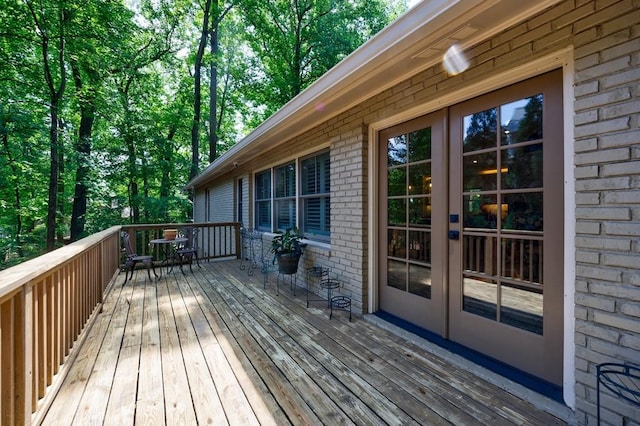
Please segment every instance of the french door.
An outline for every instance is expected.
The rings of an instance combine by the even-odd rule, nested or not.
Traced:
[[[380,185],[387,201],[380,214],[380,228],[385,246],[380,248],[380,308],[445,337],[555,384],[562,384],[563,280],[563,199],[562,73],[558,70],[453,106],[442,111],[380,132],[381,175]],[[426,133],[430,136],[428,148],[424,141]]]
[[[422,327],[441,334],[445,332],[445,315],[446,302],[444,288],[441,284],[444,280],[445,250],[446,241],[443,237],[445,228],[446,206],[445,175],[444,112],[438,112],[386,130],[380,133],[381,152],[379,168],[381,172],[380,199],[385,200],[379,212],[381,239],[384,243],[379,247],[382,269],[380,291],[380,308]]]

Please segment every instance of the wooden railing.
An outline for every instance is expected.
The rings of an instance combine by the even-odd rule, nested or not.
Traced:
[[[0,272],[0,421],[2,425],[15,425],[30,424],[39,405],[47,404],[46,398],[55,388],[54,377],[65,376],[58,374],[69,365],[74,356],[79,337],[101,305],[104,293],[119,265],[119,227],[113,227],[60,249]]]
[[[156,224],[152,225],[147,224],[141,225],[123,225],[121,230],[129,232],[132,244],[136,249],[138,254],[152,254],[157,260],[162,257],[159,251],[161,247],[157,245],[151,245],[150,241],[157,238],[162,238],[164,229],[178,229],[186,227],[195,227],[199,229],[198,238],[198,256],[200,260],[206,260],[235,257],[239,258],[241,253],[240,222],[223,222],[221,223]]]
[[[0,272],[0,425],[39,424],[61,384],[102,305],[103,298],[124,260],[119,236],[122,230],[128,231],[143,254],[149,251],[149,239],[161,237],[163,229],[195,226],[200,229],[198,254],[201,260],[240,256],[240,224],[236,222],[218,223],[139,225],[115,226],[37,258]]]

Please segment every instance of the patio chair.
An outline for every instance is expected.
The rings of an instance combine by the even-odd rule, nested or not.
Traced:
[[[126,252],[126,258],[124,266],[125,274],[125,285],[128,279],[133,277],[133,274],[136,264],[140,262],[146,266],[148,276],[150,281],[152,280],[150,272],[152,269],[156,279],[158,276],[154,267],[152,255],[138,255],[132,245],[129,233],[124,230],[121,234],[122,242]],[[128,278],[129,271],[131,271],[131,276]]]
[[[195,258],[196,263],[199,268],[201,268],[197,254],[198,248],[197,242],[199,229],[194,227],[189,227],[181,229],[181,234],[188,239],[184,246],[178,248],[175,254],[180,262],[180,271],[184,274],[183,266],[184,262],[188,259],[189,264],[190,272],[193,273],[192,267],[193,259]]]

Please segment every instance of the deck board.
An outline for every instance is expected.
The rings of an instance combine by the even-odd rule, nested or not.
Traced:
[[[262,276],[258,271],[251,277],[239,269],[239,261],[210,262],[183,275],[178,269],[158,280],[148,281],[145,271],[137,271],[133,279],[123,285],[124,275],[118,276],[78,356],[44,420],[44,424],[256,424],[271,425],[294,424],[469,424],[564,424],[561,420],[432,354],[403,338],[358,317],[350,323],[345,312],[339,312],[329,321],[326,303],[314,302],[307,309],[304,289],[293,296],[287,286],[280,286],[280,295],[276,294],[273,273],[266,291],[262,286]]]

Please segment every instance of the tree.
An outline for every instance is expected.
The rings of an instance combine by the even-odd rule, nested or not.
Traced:
[[[259,85],[253,86],[253,100],[266,106],[265,114],[269,115],[274,112],[385,26],[392,17],[386,7],[385,3],[379,0],[360,0],[337,2],[329,0],[277,0],[266,2],[258,0],[249,0],[243,3],[243,10],[249,25],[246,36],[251,47],[260,60],[266,81]]]
[[[4,0],[0,13],[0,81],[0,123],[0,268],[36,255],[56,245],[125,221],[171,222],[185,220],[191,216],[191,203],[179,188],[199,171],[198,166],[207,156],[199,154],[199,139],[208,136],[209,162],[213,160],[384,25],[391,18],[380,0],[339,2],[324,0],[311,1],[203,0],[200,6],[189,0],[139,0],[132,2],[93,0],[51,0],[39,3],[32,0]],[[208,84],[210,90],[200,91],[200,86]]]
[[[59,172],[60,163],[59,158],[59,109],[66,86],[65,47],[65,29],[66,19],[64,5],[56,2],[48,3],[36,3],[26,0],[26,4],[29,9],[34,25],[35,36],[39,41],[39,46],[42,57],[42,67],[50,104],[49,118],[50,122],[50,159],[51,163],[49,181],[46,246],[48,250],[54,250],[57,220]],[[52,41],[55,45],[51,46]]]

